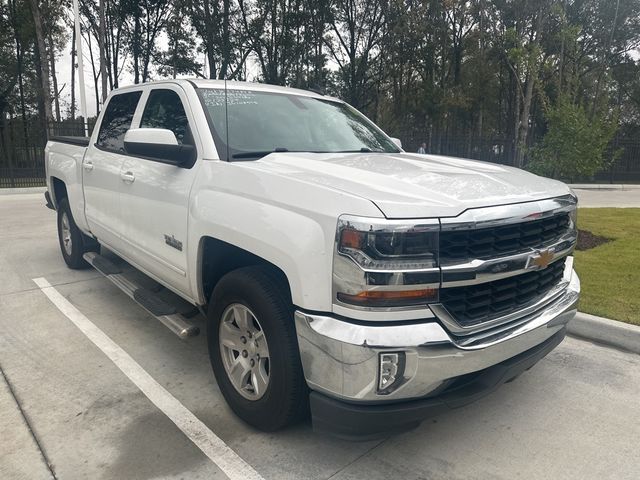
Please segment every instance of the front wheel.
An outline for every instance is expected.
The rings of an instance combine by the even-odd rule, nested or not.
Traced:
[[[274,269],[262,266],[240,268],[226,275],[220,280],[213,293],[208,314],[208,340],[210,360],[221,392],[232,409],[240,418],[260,430],[273,431],[295,423],[305,415],[308,409],[308,392],[302,369],[293,319],[293,308],[287,286],[282,274]]]
[[[89,264],[83,259],[83,253],[97,249],[97,242],[83,234],[79,229],[73,219],[67,197],[63,199],[58,203],[57,217],[58,236],[62,255],[67,265],[73,269],[79,269],[88,268]]]

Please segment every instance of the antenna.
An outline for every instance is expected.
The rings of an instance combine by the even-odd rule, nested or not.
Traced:
[[[225,111],[226,133],[226,151],[227,161],[230,161],[229,138],[229,124],[228,109],[227,86],[227,79],[225,74],[224,84],[225,96]]]

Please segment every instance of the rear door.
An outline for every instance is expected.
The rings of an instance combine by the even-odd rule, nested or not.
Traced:
[[[124,158],[124,137],[131,125],[139,102],[142,95],[142,90],[113,95],[109,101],[104,112],[97,137],[94,144],[89,146],[83,160],[83,183],[85,202],[85,213],[89,227],[94,235],[105,244],[118,249],[122,248],[121,237],[123,230],[119,196],[122,182],[121,174]]]
[[[189,296],[190,292],[187,275],[187,232],[190,192],[199,166],[202,147],[198,144],[194,128],[195,123],[183,90],[177,85],[166,84],[158,87],[148,89],[138,128],[155,128],[172,130],[180,144],[194,145],[198,152],[197,160],[188,165],[177,166],[146,158],[127,156],[121,167],[121,174],[131,180],[121,184],[121,206],[125,229],[123,237],[128,244],[127,251],[133,262],[149,273],[161,278],[175,290]]]

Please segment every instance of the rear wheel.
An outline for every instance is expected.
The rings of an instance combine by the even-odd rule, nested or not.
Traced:
[[[285,279],[281,273],[269,267],[257,266],[243,268],[229,273],[220,280],[212,295],[208,316],[208,340],[211,363],[222,394],[234,412],[242,419],[254,427],[266,431],[273,431],[294,423],[304,417],[308,409],[308,393],[302,370],[293,318],[293,308]]]
[[[83,254],[88,251],[95,251],[98,247],[97,242],[81,232],[73,219],[67,197],[62,199],[58,204],[57,215],[58,236],[62,255],[67,265],[73,269],[79,269],[88,268],[89,264],[83,259]]]

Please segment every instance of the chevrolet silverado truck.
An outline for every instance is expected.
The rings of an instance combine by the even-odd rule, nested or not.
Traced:
[[[311,415],[314,428],[348,438],[371,438],[412,428],[428,417],[469,403],[529,369],[563,340],[567,323],[575,314],[581,284],[573,268],[572,252],[576,244],[576,197],[565,184],[506,166],[442,156],[405,153],[401,145],[347,103],[318,93],[260,84],[203,80],[172,80],[132,86],[112,91],[90,137],[54,137],[46,146],[47,205],[56,210],[61,253],[69,268],[94,267],[181,338],[196,334],[204,320],[211,363],[220,391],[236,415],[256,428],[271,432]]]

